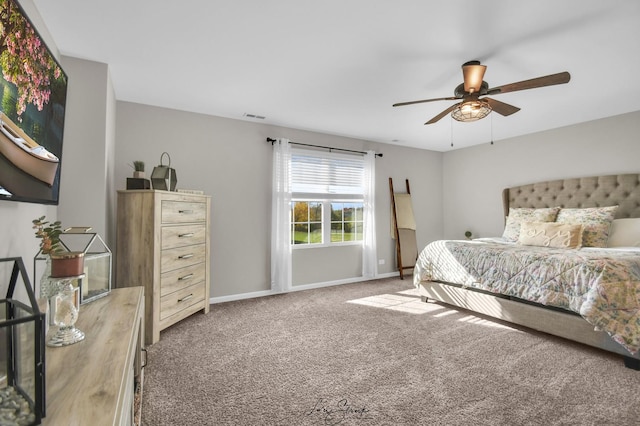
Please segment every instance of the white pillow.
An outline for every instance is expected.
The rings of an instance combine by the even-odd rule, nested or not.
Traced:
[[[612,225],[607,243],[607,247],[640,247],[640,218],[625,218],[623,219],[614,219]]]

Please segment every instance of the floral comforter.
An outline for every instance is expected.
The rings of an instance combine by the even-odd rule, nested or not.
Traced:
[[[414,283],[417,287],[421,281],[443,281],[516,297],[545,305],[563,308],[578,313],[593,326],[605,331],[632,354],[640,352],[640,251],[613,249],[584,248],[579,250],[559,249],[480,241],[455,241],[448,240],[432,242],[420,254],[414,270]]]

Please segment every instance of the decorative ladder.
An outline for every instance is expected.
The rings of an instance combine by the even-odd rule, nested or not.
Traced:
[[[416,235],[416,227],[411,198],[410,188],[408,179],[405,180],[406,184],[406,193],[395,193],[391,176],[389,179],[389,185],[391,197],[392,215],[392,236],[396,242],[396,252],[397,264],[401,279],[404,279],[404,269],[414,269],[418,254]]]

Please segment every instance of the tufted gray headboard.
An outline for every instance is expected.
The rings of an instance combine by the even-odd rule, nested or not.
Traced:
[[[503,199],[504,215],[507,216],[510,207],[519,208],[537,208],[554,207],[575,208],[598,207],[619,205],[615,218],[623,218],[640,217],[640,174],[620,174],[613,175],[565,179],[528,184],[504,189],[502,195]]]

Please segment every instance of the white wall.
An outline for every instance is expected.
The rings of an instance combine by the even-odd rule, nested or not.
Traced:
[[[497,142],[493,145],[486,144],[445,153],[443,161],[444,233],[445,238],[463,238],[464,231],[469,229],[477,236],[496,236],[502,234],[504,224],[501,193],[504,188],[523,184],[556,179],[597,175],[640,172],[640,144],[637,139],[640,132],[640,111]]]
[[[115,172],[116,189],[125,189],[127,177],[132,176],[131,163],[135,160],[145,160],[148,175],[159,162],[162,152],[167,151],[171,157],[171,166],[176,169],[179,188],[199,189],[212,196],[212,211],[211,296],[216,297],[264,291],[270,288],[270,238],[272,145],[266,142],[267,137],[285,137],[294,141],[357,150],[373,149],[385,156],[376,160],[376,192],[379,258],[386,262],[378,268],[381,274],[395,272],[394,246],[389,233],[390,197],[387,178],[392,177],[404,187],[404,179],[409,178],[417,200],[415,208],[418,219],[418,238],[421,244],[441,235],[442,216],[441,201],[441,153],[374,143],[360,140],[179,111],[125,102],[117,102],[117,118]],[[324,271],[296,269],[294,284],[322,282],[361,276],[361,269],[344,259],[337,265],[331,251],[314,249],[314,262],[324,266]]]

